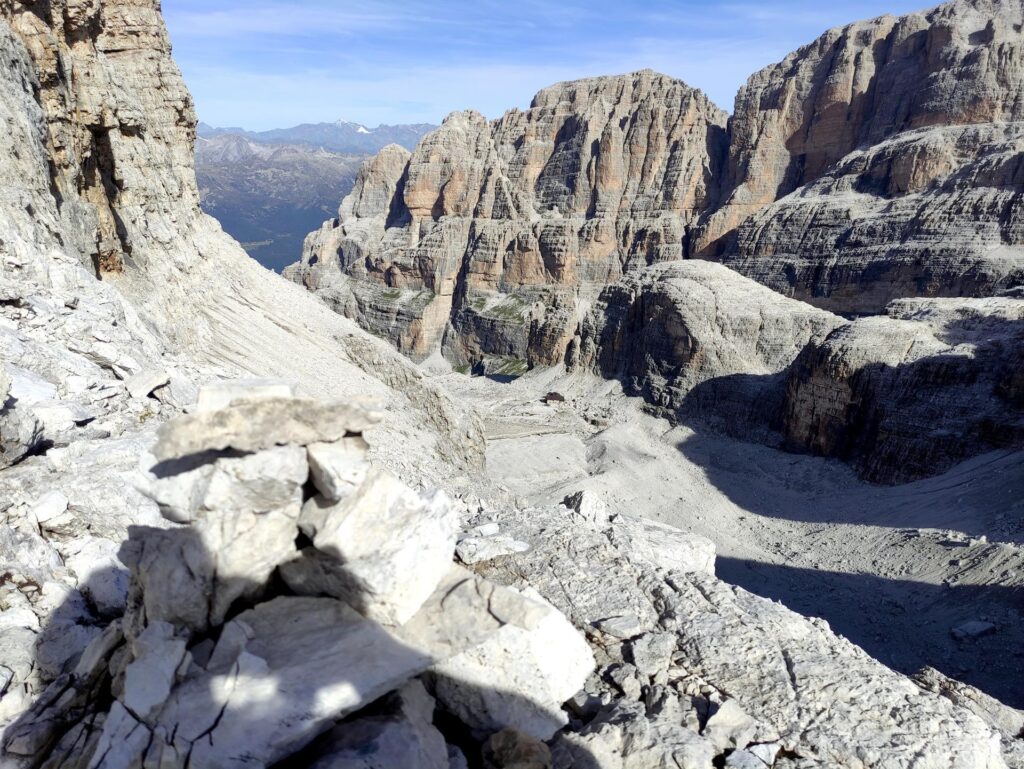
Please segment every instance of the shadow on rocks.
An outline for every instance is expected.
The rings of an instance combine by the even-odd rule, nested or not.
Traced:
[[[778,600],[797,613],[825,618],[836,633],[842,635],[894,670],[911,676],[927,665],[977,688],[1014,708],[1024,708],[1024,624],[1020,622],[1024,606],[1024,588],[987,585],[941,585],[764,563],[719,556],[715,567],[719,578],[769,599]]]
[[[124,615],[112,620],[3,734],[2,766],[72,769],[272,767],[283,769],[506,767],[537,769],[553,765],[549,746],[526,734],[494,728],[505,716],[537,708],[528,696],[456,682],[453,686],[431,671],[435,664],[485,640],[499,628],[497,588],[456,566],[409,621],[391,628],[367,618],[374,601],[355,590],[344,601],[324,594],[297,594],[276,567],[265,581],[234,578],[219,571],[219,559],[192,525],[167,528],[133,527],[119,555],[132,572]],[[599,761],[578,748],[559,765],[598,769]],[[314,557],[308,535],[295,531],[295,557]],[[466,709],[481,708],[479,723],[465,723]],[[88,596],[88,581],[78,589]]]

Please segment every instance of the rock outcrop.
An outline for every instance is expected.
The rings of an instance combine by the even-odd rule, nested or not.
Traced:
[[[610,510],[588,492],[571,496],[565,507],[485,512],[486,519],[466,517],[442,493],[416,493],[370,464],[362,432],[380,416],[361,404],[329,404],[284,397],[269,389],[218,388],[205,391],[195,414],[166,422],[141,462],[143,488],[165,516],[159,525],[133,527],[120,555],[132,570],[122,614],[98,624],[87,646],[25,712],[1,729],[5,757],[14,767],[271,766],[283,761],[312,766],[459,766],[466,757],[493,767],[544,767],[739,766],[878,765],[1005,769],[1000,748],[1015,756],[1017,714],[966,689],[924,680],[921,686],[883,666],[817,621],[720,582],[713,575],[713,550],[707,540]],[[512,537],[526,548],[477,561],[470,571],[451,562],[458,528],[479,538]]]
[[[938,473],[965,458],[996,449],[1020,446],[1024,441],[1024,384],[1020,373],[1024,368],[1024,301],[1007,297],[986,299],[907,299],[891,303],[887,315],[860,319],[810,343],[793,365],[788,381],[783,420],[786,440],[791,448],[853,461],[867,479],[888,483],[902,482]]]
[[[982,299],[904,299],[889,304],[888,314],[850,321],[784,297],[721,266],[695,259],[639,270],[604,291],[569,350],[568,363],[621,381],[627,393],[643,397],[654,411],[676,420],[699,424],[739,438],[850,461],[865,479],[882,483],[902,483],[942,472],[958,462],[988,451],[1024,446],[1024,408],[1020,377],[1024,347],[1024,302],[1012,295]]]
[[[1019,3],[1000,0],[955,0],[928,12],[884,17],[830,30],[813,43],[751,77],[739,94],[729,123],[700,93],[650,72],[557,85],[540,93],[527,113],[512,112],[489,125],[475,113],[455,113],[407,158],[401,148],[389,148],[369,164],[336,218],[308,238],[301,262],[288,272],[333,307],[419,360],[440,349],[453,364],[515,375],[529,366],[557,364],[589,302],[630,270],[656,262],[693,256],[716,259],[777,291],[838,313],[880,313],[893,299],[918,296],[985,296],[1024,282],[1024,232],[1022,228],[1023,15]]]
[[[928,11],[897,18],[887,16],[834,29],[780,62],[754,75],[739,93],[730,126],[730,154],[723,202],[695,240],[695,253],[720,256],[728,265],[784,293],[838,312],[881,312],[890,300],[910,296],[984,296],[1024,281],[1024,232],[1021,228],[1021,122],[1024,118],[1024,11],[1018,2],[999,0],[955,0]]]
[[[489,361],[493,370],[557,363],[575,332],[581,305],[635,266],[682,258],[691,229],[716,196],[716,181],[725,151],[725,116],[704,95],[671,78],[645,71],[622,76],[563,83],[539,92],[528,111],[513,110],[491,124],[474,112],[454,113],[410,155],[400,147],[388,147],[363,168],[352,194],[343,202],[337,218],[309,237],[302,260],[289,274],[338,310],[419,360],[440,349],[457,366]]]
[[[433,765],[447,766],[445,739],[432,725],[435,702],[482,736],[510,728],[546,740],[567,721],[559,705],[578,691],[594,667],[591,650],[566,619],[537,594],[491,584],[452,563],[458,515],[444,494],[419,495],[367,462],[361,432],[380,417],[356,405],[333,405],[257,395],[231,399],[221,409],[171,421],[161,428],[151,456],[143,459],[148,491],[172,526],[133,527],[120,555],[132,570],[124,615],[96,634],[71,671],[58,677],[25,715],[3,730],[7,758],[56,767],[190,767],[269,766],[300,753],[313,765],[335,766],[333,755],[364,751],[382,725],[377,711],[341,722],[394,690],[388,728],[412,730],[418,738],[397,749],[394,766],[405,766],[419,752],[436,756]],[[311,472],[312,456],[334,452],[336,461]],[[416,678],[430,671],[431,697]],[[231,424],[232,441],[224,442],[222,425]],[[297,431],[295,413],[309,416]]]
[[[694,259],[638,270],[604,291],[581,326],[568,357],[568,364],[591,369],[605,377],[621,380],[627,393],[643,397],[659,412],[674,418],[698,419],[750,439],[769,429],[779,430],[787,370],[808,343],[821,341],[844,320],[827,312],[784,297],[720,265]]]
[[[1001,743],[1009,756],[1017,749],[1016,721],[995,705],[981,717],[890,670],[832,632],[823,620],[802,618],[779,605],[724,584],[698,565],[663,568],[640,552],[626,552],[616,546],[613,533],[617,517],[594,521],[563,507],[490,514],[505,534],[530,544],[530,549],[473,566],[477,572],[507,585],[531,585],[593,637],[599,667],[572,706],[577,721],[552,741],[553,767],[595,766],[622,769],[668,765],[708,767],[716,760],[735,767],[870,766],[1002,767]]]
[[[386,416],[382,425],[397,441],[379,440],[378,447],[396,463],[409,445],[434,446],[439,451],[409,452],[407,456],[450,458],[463,467],[478,467],[483,457],[479,427],[398,355],[330,311],[289,282],[278,280],[257,265],[200,210],[193,163],[195,120],[191,98],[171,57],[166,33],[156,0],[22,2],[0,2],[0,46],[5,64],[0,74],[0,161],[6,178],[19,180],[0,189],[0,209],[5,225],[0,255],[4,262],[4,278],[22,302],[35,292],[59,309],[79,294],[101,296],[111,312],[130,318],[123,331],[148,338],[148,356],[127,367],[115,355],[128,352],[118,335],[86,341],[103,355],[114,356],[116,379],[128,379],[145,362],[166,354],[182,356],[211,372],[300,380],[307,394],[377,395],[403,417]],[[25,301],[24,325],[41,322],[43,305]],[[446,458],[425,472],[451,472]]]

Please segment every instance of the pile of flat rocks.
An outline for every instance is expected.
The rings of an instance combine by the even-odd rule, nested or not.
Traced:
[[[240,388],[229,384],[203,389],[193,412],[163,425],[143,463],[145,493],[159,505],[165,525],[133,527],[119,555],[131,572],[125,613],[94,638],[72,670],[56,678],[28,712],[3,730],[4,757],[14,765],[78,768],[271,766],[286,760],[315,767],[447,767],[488,755],[492,766],[531,744],[536,750],[568,721],[563,705],[578,693],[595,666],[592,649],[563,615],[533,590],[499,586],[453,562],[460,522],[454,507],[441,491],[421,495],[367,461],[364,434],[381,416],[370,403],[322,403],[296,398],[276,386]]]

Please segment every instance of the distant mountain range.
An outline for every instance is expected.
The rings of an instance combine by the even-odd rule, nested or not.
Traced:
[[[272,144],[300,144],[347,154],[374,154],[389,144],[398,144],[412,150],[425,134],[438,127],[430,124],[382,125],[372,128],[353,122],[341,120],[331,123],[309,123],[287,128],[255,132],[239,128],[217,128],[201,122],[197,130],[201,138],[213,138],[225,135],[243,136],[256,142]]]
[[[204,211],[218,219],[226,231],[241,243],[252,257],[275,272],[300,259],[305,234],[336,213],[338,202],[352,190],[356,174],[364,160],[392,142],[411,148],[435,126],[425,124],[369,127],[341,120],[336,123],[311,124],[256,133],[239,128],[216,128],[201,122],[196,147],[196,172]]]

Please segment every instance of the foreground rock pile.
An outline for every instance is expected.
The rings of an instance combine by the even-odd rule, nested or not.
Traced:
[[[921,686],[888,669],[816,621],[716,580],[711,542],[654,522],[610,511],[591,491],[572,495],[556,508],[495,510],[413,490],[367,461],[365,433],[380,417],[369,403],[330,404],[296,398],[285,385],[254,384],[204,387],[192,412],[162,425],[143,459],[140,486],[159,508],[163,521],[132,527],[118,555],[131,571],[105,617],[97,617],[86,647],[35,681],[54,679],[26,713],[27,698],[8,699],[29,682],[13,681],[0,701],[8,720],[2,731],[4,758],[12,767],[211,767],[293,765],[324,767],[528,767],[619,769],[659,766],[802,767],[846,766],[1002,768],[1021,746],[1012,731],[1020,715],[962,685],[925,678]],[[62,597],[72,607],[80,598],[70,589]],[[6,624],[20,615],[9,610],[0,615]]]
[[[543,740],[566,723],[560,705],[579,689],[594,665],[589,648],[568,622],[537,593],[492,585],[452,563],[459,517],[443,493],[420,495],[366,461],[362,431],[379,421],[379,413],[362,405],[326,405],[266,393],[239,397],[236,390],[221,388],[202,392],[196,412],[164,425],[146,461],[146,489],[172,526],[132,528],[119,556],[132,569],[125,612],[93,640],[72,668],[57,678],[27,713],[5,729],[4,746],[8,759],[56,767],[185,767],[267,766],[298,753],[317,766],[347,766],[339,756],[358,755],[372,737],[387,745],[393,732],[413,737],[393,765],[411,766],[413,753],[422,754],[423,766],[447,766],[445,739],[431,725],[436,701],[479,741],[507,727]],[[338,722],[390,693],[395,693],[361,718]],[[417,679],[428,672],[432,697]]]
[[[529,549],[474,566],[479,573],[508,584],[530,584],[588,633],[599,665],[583,694],[572,701],[573,728],[558,735],[551,745],[555,767],[741,767],[745,769],[816,767],[994,767],[1019,766],[1024,745],[1017,727],[1022,715],[961,684],[941,697],[932,677],[923,689],[832,632],[823,620],[803,618],[782,606],[716,580],[688,534],[611,513],[585,491],[561,507],[496,514],[504,535],[529,544]]]

